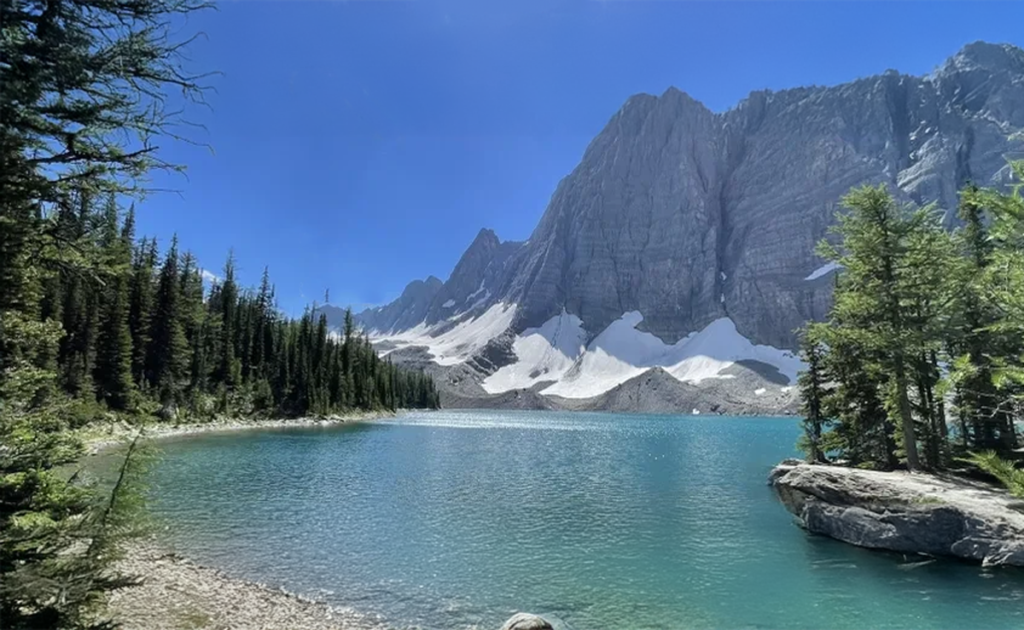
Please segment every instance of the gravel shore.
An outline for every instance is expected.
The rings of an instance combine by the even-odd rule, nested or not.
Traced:
[[[219,570],[201,565],[166,550],[154,540],[132,542],[118,568],[126,574],[140,577],[143,584],[116,592],[109,599],[108,614],[126,630],[381,630],[385,627],[380,620],[348,609],[338,608],[278,589],[228,576]]]
[[[257,420],[222,419],[201,423],[166,424],[154,423],[141,427],[135,426],[122,422],[94,425],[81,435],[86,445],[87,454],[94,454],[121,445],[134,438],[141,428],[146,439],[157,439],[217,432],[230,432],[273,428],[327,426],[395,416],[395,412],[356,412],[339,416],[332,416],[325,418],[308,418]]]

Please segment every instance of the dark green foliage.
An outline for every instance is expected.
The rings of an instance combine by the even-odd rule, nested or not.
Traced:
[[[798,385],[803,405],[802,410],[804,414],[804,438],[801,443],[809,462],[825,462],[825,447],[822,438],[827,423],[824,406],[826,394],[826,384],[824,380],[824,368],[823,363],[824,347],[818,339],[814,328],[812,327],[801,334],[801,357],[808,367],[798,378]]]
[[[325,415],[358,409],[367,410],[438,406],[438,395],[430,378],[418,373],[408,373],[378,358],[368,339],[358,334],[350,312],[340,336],[329,330],[326,317],[313,308],[295,321],[284,316],[274,306],[274,288],[265,269],[258,290],[241,289],[236,280],[233,256],[225,263],[224,278],[205,291],[199,263],[190,253],[180,254],[175,238],[157,270],[158,251],[154,240],[132,243],[134,208],[122,220],[110,199],[99,207],[89,201],[68,219],[71,229],[99,264],[96,274],[72,273],[41,289],[38,310],[49,310],[78,336],[67,335],[52,363],[64,377],[60,383],[67,394],[88,401],[101,401],[111,409],[136,412],[159,407],[161,418],[204,420],[217,414],[242,416]],[[79,233],[81,225],[94,226]]]
[[[150,241],[144,239],[134,252],[130,285],[129,326],[132,338],[132,373],[135,383],[142,389],[148,388],[149,381],[146,377],[146,358],[150,343],[150,331],[154,292],[154,279],[157,261],[157,249],[155,240]]]
[[[809,327],[804,352],[810,369],[799,380],[804,397],[808,438],[803,441],[812,459],[830,456],[856,466],[892,469],[902,460],[907,468],[943,469],[958,455],[975,450],[992,451],[1004,457],[1012,454],[1018,443],[1015,426],[1024,389],[1024,236],[1024,202],[1017,187],[1009,194],[969,187],[961,193],[960,218],[963,226],[949,234],[929,208],[915,209],[898,205],[883,187],[853,190],[844,200],[848,212],[838,217],[838,245],[822,244],[821,255],[843,265],[836,284],[834,304],[827,321]],[[1024,176],[1024,164],[1013,164],[1017,177]],[[814,436],[823,427],[827,428],[816,446]]]
[[[201,417],[220,410],[233,414],[322,413],[355,407],[355,398],[331,392],[330,380],[365,382],[366,371],[376,377],[383,371],[404,388],[400,397],[388,392],[362,398],[368,407],[393,405],[436,406],[436,395],[427,377],[396,371],[368,353],[349,372],[333,373],[342,342],[327,336],[321,326],[292,322],[275,311],[268,277],[256,298],[228,283],[204,296],[196,261],[171,246],[161,266],[155,240],[135,244],[134,208],[121,223],[117,201],[143,192],[150,169],[181,169],[158,158],[156,142],[181,130],[183,104],[202,100],[201,78],[184,70],[183,43],[174,39],[189,13],[210,6],[203,0],[5,0],[0,3],[0,627],[21,630],[107,628],[99,607],[107,593],[130,582],[112,569],[119,542],[134,530],[138,457],[131,448],[113,488],[103,491],[86,485],[72,472],[83,448],[72,429],[95,420],[108,409],[140,416],[162,404],[163,418],[178,413]],[[175,93],[175,103],[166,103],[168,87]]]
[[[130,305],[129,282],[134,217],[131,211],[120,233],[116,202],[111,197],[105,207],[103,232],[101,244],[107,270],[99,297],[101,308],[94,377],[98,397],[106,402],[111,408],[124,411],[130,407],[134,389],[132,374],[132,335],[128,323]]]
[[[178,262],[177,238],[172,243],[159,274],[150,333],[150,346],[147,357],[147,374],[160,403],[167,409],[173,409],[187,378],[187,370],[190,363],[188,353],[189,349],[183,328],[184,317],[181,305],[182,299]]]
[[[968,457],[962,458],[965,462],[973,465],[997,479],[1013,496],[1024,499],[1024,471],[1015,467],[1012,462],[1000,457],[993,451],[986,451],[978,453],[973,453]]]

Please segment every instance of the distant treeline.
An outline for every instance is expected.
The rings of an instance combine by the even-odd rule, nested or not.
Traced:
[[[134,240],[134,208],[122,219],[113,195],[99,202],[87,194],[79,194],[75,204],[60,208],[52,220],[52,235],[71,253],[97,263],[84,271],[78,266],[48,275],[38,291],[38,302],[21,305],[42,321],[60,322],[63,333],[52,361],[63,390],[72,397],[99,401],[116,411],[151,409],[166,417],[181,415],[201,420],[218,414],[253,415],[320,415],[354,409],[362,410],[437,407],[439,398],[430,377],[398,368],[377,356],[366,337],[356,334],[349,312],[341,335],[329,330],[325,315],[309,310],[297,320],[286,317],[275,307],[274,288],[265,269],[259,289],[243,289],[236,283],[234,262],[229,255],[222,278],[213,279],[206,291],[202,269],[190,252],[180,253],[176,237],[162,255],[155,239]],[[0,268],[9,266],[0,247]]]

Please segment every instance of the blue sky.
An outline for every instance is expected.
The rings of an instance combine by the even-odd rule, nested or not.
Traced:
[[[1024,6],[1015,2],[772,2],[538,1],[496,2],[228,0],[215,11],[191,17],[181,33],[205,32],[190,52],[194,69],[219,70],[208,110],[194,110],[188,118],[207,127],[191,136],[214,149],[164,142],[163,158],[188,165],[188,176],[155,177],[154,185],[179,191],[152,195],[139,205],[140,234],[156,235],[165,244],[174,232],[208,269],[218,270],[233,247],[243,283],[256,284],[264,265],[269,265],[281,307],[294,314],[329,288],[332,303],[359,305],[389,302],[413,279],[432,274],[445,279],[480,227],[492,227],[502,239],[528,239],[557,183],[577,164],[588,142],[632,93],[660,93],[673,84],[716,111],[726,110],[752,90],[839,83],[892,68],[912,74],[926,74],[964,44],[978,39],[1024,45]]]

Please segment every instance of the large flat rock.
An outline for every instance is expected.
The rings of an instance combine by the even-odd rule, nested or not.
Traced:
[[[1024,565],[1024,503],[999,488],[954,476],[899,472],[881,472],[831,466],[786,462],[773,469],[769,479],[781,501],[806,530],[864,547],[935,556],[948,556],[981,562],[985,565]]]

